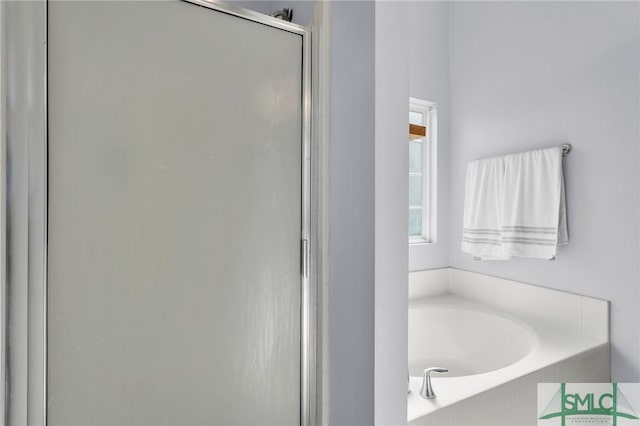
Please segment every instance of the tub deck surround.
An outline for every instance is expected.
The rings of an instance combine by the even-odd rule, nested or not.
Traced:
[[[492,355],[499,359],[502,354],[475,352],[475,358],[486,356],[489,363],[483,367],[482,360],[476,360],[478,374],[450,377],[433,374],[432,379],[436,400],[426,400],[418,396],[423,377],[414,374],[419,369],[415,365],[410,380],[410,392],[407,398],[408,422],[412,424],[445,426],[498,425],[536,425],[536,387],[538,382],[579,381],[610,381],[609,312],[608,302],[451,268],[410,273],[409,339],[416,339],[422,329],[417,312],[425,310],[454,313],[459,310],[477,314],[479,327],[494,327],[485,318],[496,317],[504,319],[506,325],[497,327],[509,336],[511,326],[519,327],[525,338],[504,360],[491,360]],[[442,333],[455,330],[456,323],[465,323],[467,327],[470,321],[447,321],[454,324],[442,324]],[[492,371],[486,370],[491,362],[499,367],[509,362],[509,356],[513,362]],[[417,347],[410,342],[410,360],[415,359],[411,352]],[[430,336],[422,336],[427,342]]]
[[[555,290],[543,287],[453,268],[443,268],[433,270],[413,272],[409,273],[409,301],[437,295],[451,294],[472,300],[505,313],[512,314],[519,318],[526,318],[529,322],[550,324],[568,331],[609,341],[609,302],[599,299]]]

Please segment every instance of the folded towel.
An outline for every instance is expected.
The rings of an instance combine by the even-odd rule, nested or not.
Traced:
[[[469,253],[480,258],[503,257],[501,224],[502,220],[501,215],[503,210],[504,158],[492,158],[483,160],[477,160],[470,163],[467,168],[463,226],[462,251]]]
[[[568,243],[563,173],[562,168],[562,147],[557,147],[471,162],[467,170],[463,226],[462,251],[472,254],[474,258],[487,259],[507,259],[511,257],[528,257],[546,259],[555,259],[558,245]]]
[[[557,254],[558,245],[568,243],[565,198],[562,165],[562,147],[545,149],[504,156],[505,172],[503,196],[504,201],[501,214],[502,222],[502,241],[503,257],[529,257],[545,259],[554,259]]]

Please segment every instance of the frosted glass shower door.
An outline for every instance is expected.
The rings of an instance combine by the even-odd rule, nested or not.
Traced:
[[[47,395],[48,425],[300,425],[301,301],[300,245],[302,206],[302,36],[198,5],[177,1],[55,1],[49,3],[48,288],[48,342]]]

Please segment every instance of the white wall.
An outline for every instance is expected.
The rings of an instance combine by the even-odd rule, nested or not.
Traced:
[[[429,244],[411,245],[409,251],[409,271],[439,268],[449,266],[449,181],[450,171],[448,167],[450,152],[449,34],[449,1],[411,1],[409,5],[409,31],[405,34],[410,50],[409,61],[409,95],[413,97],[437,103],[438,112],[437,171],[437,217],[436,242]]]
[[[377,1],[375,11],[375,425],[397,425],[406,423],[407,415],[406,393],[407,349],[408,277],[407,271],[408,255],[407,237],[408,233],[407,207],[408,203],[408,165],[407,114],[409,91],[409,64],[408,25],[409,3],[402,1]]]
[[[338,1],[331,4],[331,113],[329,205],[329,272],[328,307],[329,419],[325,419],[331,426],[352,425],[372,425],[374,421],[374,175],[374,29],[375,9],[373,1]]]
[[[467,2],[451,4],[451,116],[452,124],[451,161],[451,236],[450,259],[451,266],[611,300],[612,373],[615,381],[640,381],[639,356],[639,252],[639,127],[639,2]],[[565,163],[570,245],[561,247],[557,261],[515,260],[504,262],[475,262],[460,250],[465,168],[470,160],[524,150],[557,145],[567,142],[574,146]]]

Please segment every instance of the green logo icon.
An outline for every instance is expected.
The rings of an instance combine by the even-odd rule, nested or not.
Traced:
[[[628,400],[618,387],[618,383],[613,383],[611,391],[586,393],[580,392],[572,393],[568,393],[566,389],[566,383],[561,383],[559,388],[539,417],[540,421],[560,417],[562,426],[565,426],[566,418],[572,416],[608,416],[612,418],[612,425],[617,426],[617,418],[622,418],[635,420],[639,419]]]

